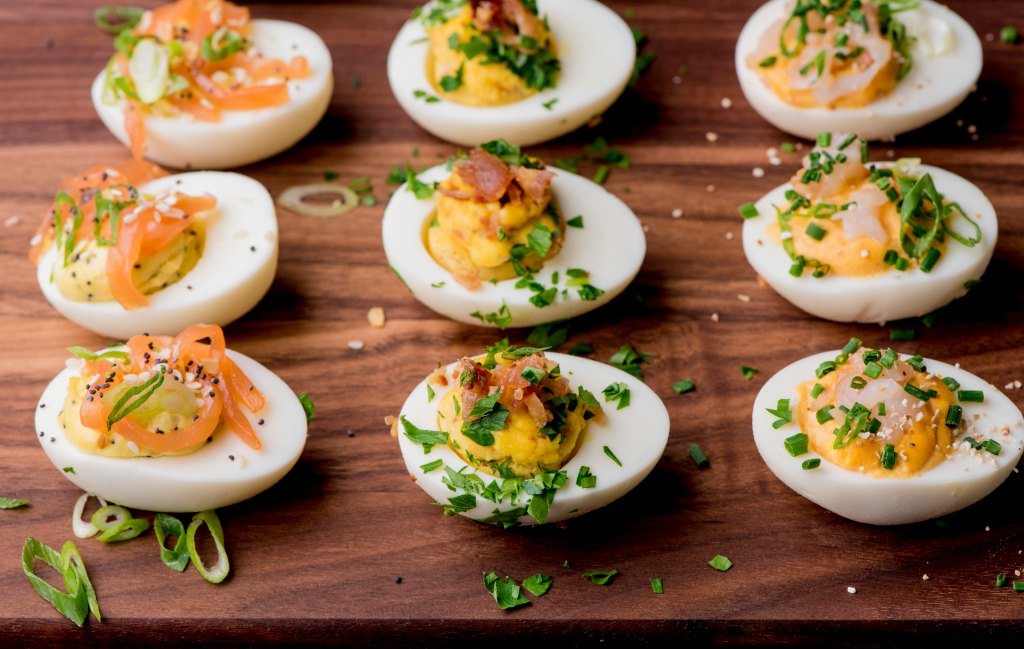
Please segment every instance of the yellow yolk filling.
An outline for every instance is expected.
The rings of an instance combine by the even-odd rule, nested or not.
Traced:
[[[480,54],[470,59],[462,52],[451,49],[449,40],[454,34],[460,43],[469,41],[472,37],[481,34],[473,23],[473,10],[468,4],[458,14],[439,26],[428,29],[429,41],[429,50],[426,58],[427,76],[437,93],[459,104],[479,107],[498,106],[516,102],[535,94],[536,90],[529,87],[524,80],[501,63],[485,64],[486,55]],[[444,91],[440,84],[441,79],[446,76],[456,77],[461,66],[462,84],[451,92]],[[544,38],[538,39],[540,46],[555,53],[554,43],[550,33],[544,30]]]
[[[836,407],[830,411],[834,419],[821,424],[817,422],[816,409],[811,407],[812,402],[835,404],[835,394],[839,372],[832,372],[823,378],[802,383],[797,388],[799,403],[797,410],[798,421],[802,431],[808,436],[810,447],[824,459],[844,469],[861,472],[872,477],[911,477],[922,473],[940,464],[952,453],[953,432],[945,423],[948,408],[956,400],[941,378],[918,372],[907,380],[924,391],[934,390],[938,395],[926,401],[917,412],[924,413],[919,417],[915,415],[902,427],[902,436],[898,433],[890,437],[882,435],[870,435],[859,437],[843,448],[834,448],[836,437],[834,431],[842,426],[845,414]],[[882,467],[881,457],[885,444],[894,444],[897,460],[892,470]],[[817,400],[811,398],[810,393],[816,382],[825,388]],[[916,404],[919,400],[908,393],[902,396],[911,404]],[[873,414],[877,414],[877,404],[863,403]]]
[[[454,388],[443,395],[439,404],[439,429],[449,434],[449,445],[463,460],[484,472],[497,476],[490,463],[499,465],[508,460],[508,467],[515,475],[528,477],[538,473],[540,469],[558,469],[570,459],[576,450],[581,433],[587,424],[584,418],[585,406],[580,400],[575,409],[568,413],[562,436],[551,440],[540,429],[524,408],[512,408],[506,420],[506,427],[494,433],[494,445],[482,446],[462,434],[463,416],[468,414],[462,406],[458,388]],[[457,400],[460,408],[454,407]]]
[[[67,440],[82,452],[94,455],[119,458],[156,457],[163,455],[183,455],[191,453],[202,447],[206,442],[182,450],[172,454],[163,454],[139,447],[132,448],[124,437],[114,431],[106,433],[84,426],[81,421],[80,410],[86,395],[86,380],[79,376],[73,376],[70,380],[66,397],[58,418],[61,427]],[[180,412],[160,412],[145,422],[146,429],[171,431],[188,426],[191,422],[192,416],[198,409],[193,404],[191,410],[187,407]],[[104,398],[113,398],[116,404],[116,393],[111,393]]]
[[[437,210],[424,223],[424,242],[432,257],[461,282],[471,286],[483,281],[512,279],[518,275],[511,261],[511,249],[517,245],[528,246],[530,232],[539,224],[554,233],[559,230],[560,216],[552,201],[537,202],[525,194],[516,203],[484,202],[456,198],[437,193]],[[538,269],[561,248],[562,236],[552,236],[552,245],[543,259],[531,251],[519,262],[522,267]],[[473,189],[455,173],[442,183],[441,188],[473,194]]]
[[[895,56],[862,88],[843,95],[835,100],[827,103],[820,103],[815,98],[813,85],[808,88],[792,88],[789,80],[804,66],[795,58],[787,58],[779,52],[775,52],[776,64],[767,68],[757,67],[767,85],[775,95],[788,104],[800,108],[852,109],[865,107],[892,91],[896,84],[900,64]],[[844,65],[832,67],[835,83],[841,82],[842,77],[859,72],[861,64],[856,61],[849,61]],[[807,74],[814,75],[814,70]]]
[[[193,269],[202,255],[205,241],[205,231],[202,222],[197,219],[191,227],[181,233],[164,249],[151,256],[140,258],[132,274],[133,283],[143,294],[151,294],[175,283]],[[53,268],[53,281],[63,296],[69,300],[79,302],[104,302],[113,300],[108,281],[106,269],[110,247],[97,245],[95,240],[90,240],[85,246],[70,257],[67,265]]]

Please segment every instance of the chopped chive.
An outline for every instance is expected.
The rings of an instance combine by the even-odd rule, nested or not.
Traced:
[[[1000,37],[1001,42],[1008,45],[1014,45],[1018,40],[1019,36],[1017,28],[1008,25],[1001,28]]]
[[[976,403],[984,402],[984,392],[979,390],[959,390],[958,397],[960,402],[978,402]]]
[[[810,223],[806,228],[805,233],[812,238],[818,241],[820,241],[824,238],[828,231],[814,223]]]
[[[689,455],[699,469],[706,469],[709,465],[709,461],[698,444],[689,444]]]
[[[860,349],[863,344],[861,340],[853,336],[848,343],[842,348],[841,352],[843,356],[848,356],[854,353]]]
[[[898,358],[897,353],[893,349],[889,348],[883,353],[878,362],[887,369],[891,369]]]
[[[782,142],[780,146],[780,151],[784,153],[793,153],[796,151],[796,147],[794,143],[790,142]]]
[[[765,58],[760,61],[758,65],[762,68],[769,68],[775,65],[777,61],[777,56],[772,55]]]
[[[816,413],[816,418],[819,424],[823,424],[834,419],[830,411],[834,408],[834,404],[829,404],[819,409]]]
[[[803,256],[799,256],[789,270],[789,274],[795,277],[801,277],[805,268],[806,264],[806,260]]]
[[[851,134],[846,137],[841,143],[838,148],[839,151],[843,151],[845,149],[857,139],[857,134]]]
[[[883,257],[883,263],[890,265],[895,265],[899,258],[899,254],[894,249],[890,249],[886,251]]]
[[[810,395],[812,399],[816,398],[824,391],[825,387],[819,383],[815,383],[810,392]]]
[[[767,409],[768,412],[778,418],[772,425],[775,430],[791,422],[792,420],[792,412],[790,408],[790,399],[779,399],[775,409]]]
[[[867,164],[868,160],[868,145],[867,141],[862,140],[860,143],[860,155],[862,164]]]
[[[1024,581],[1016,581],[1015,579],[1012,584],[1014,592],[1024,592]]]
[[[606,180],[608,176],[610,171],[609,167],[605,165],[600,165],[597,169],[592,180],[599,185],[603,185]]]
[[[650,583],[654,594],[663,594],[663,583],[662,579],[658,578],[651,578]]]
[[[578,215],[568,220],[567,219],[566,224],[571,227],[581,229],[584,227],[583,215]]]
[[[810,470],[818,468],[820,466],[821,462],[820,458],[813,458],[805,460],[801,463],[802,470]]]
[[[622,467],[622,463],[616,456],[608,446],[603,446],[603,450],[606,456],[613,460],[619,467]]]
[[[885,416],[887,412],[886,404],[883,400],[877,404],[877,412],[878,416]]]
[[[784,440],[784,445],[788,453],[794,457],[804,454],[808,451],[808,436],[803,433],[798,433]]]
[[[914,340],[916,337],[916,331],[911,329],[892,329],[890,332],[890,339],[902,341]]]
[[[883,369],[879,363],[875,362],[869,362],[865,367],[863,373],[870,378],[875,379],[882,373]]]
[[[867,384],[867,380],[860,376],[856,376],[851,379],[850,383],[850,387],[858,390],[863,389]]]
[[[941,256],[941,252],[936,248],[932,247],[926,254],[920,264],[921,272],[930,273]]]
[[[904,390],[921,401],[926,401],[936,396],[937,396],[937,391],[930,389],[926,391],[910,383],[906,383],[904,386]]]
[[[1004,573],[999,573],[996,578],[995,583],[996,587],[1001,588],[1005,586],[1007,581],[1007,575]]]
[[[962,420],[962,407],[958,405],[950,405],[948,409],[945,421],[946,426],[950,428],[955,428],[959,426]]]
[[[741,371],[744,378],[749,381],[753,379],[755,374],[759,373],[759,370],[755,368],[746,366],[741,366]]]
[[[881,421],[878,419],[871,419],[869,423],[866,428],[866,431],[871,434],[877,434],[881,427]]]
[[[881,461],[882,467],[888,470],[892,470],[896,464],[897,455],[893,444],[885,444],[881,457]]]
[[[942,380],[944,384],[948,387],[951,392],[956,392],[960,388],[960,384],[955,378],[951,377],[944,377]]]
[[[424,473],[428,473],[442,467],[443,465],[443,460],[438,459],[430,462],[419,466]]]
[[[756,206],[752,203],[746,203],[748,204],[741,205],[738,210],[741,216],[745,219],[750,219],[759,216],[759,212]]]
[[[822,378],[826,375],[835,370],[837,366],[834,361],[824,361],[818,367],[815,372],[817,378]]]
[[[906,362],[916,371],[922,372],[926,371],[926,367],[923,361],[924,361],[923,357],[919,355],[916,355],[906,360]]]
[[[817,144],[819,147],[826,148],[830,146],[832,134],[829,132],[820,132],[817,136]]]

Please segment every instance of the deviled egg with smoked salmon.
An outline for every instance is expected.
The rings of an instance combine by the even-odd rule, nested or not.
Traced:
[[[820,131],[856,132],[871,140],[898,135],[931,122],[950,112],[971,92],[982,71],[982,47],[972,26],[947,7],[930,0],[856,0],[820,1],[769,0],[754,13],[742,31],[737,44],[735,62],[742,89],[751,106],[768,122],[788,133],[812,139]]]
[[[980,189],[966,180],[940,168],[921,164],[921,159],[905,158],[892,163],[870,163],[866,143],[856,137],[821,133],[816,148],[808,154],[790,183],[774,189],[755,203],[742,206],[744,253],[757,274],[782,296],[806,312],[832,321],[877,323],[928,314],[964,294],[981,278],[992,256],[998,235],[997,213]]]
[[[30,257],[37,265],[37,280],[47,301],[68,319],[99,334],[122,340],[140,331],[163,335],[178,332],[197,320],[224,325],[247,313],[266,294],[276,273],[278,250],[276,211],[269,193],[258,181],[236,173],[208,171],[169,175],[146,162],[132,162],[116,166],[98,166],[62,182],[52,208],[32,240]]]
[[[410,475],[449,515],[459,515],[504,527],[555,522],[578,516],[609,504],[639,484],[660,459],[668,439],[669,417],[663,402],[642,381],[614,367],[583,358],[510,345],[506,339],[488,348],[485,354],[440,367],[417,386],[409,396],[392,428]]]
[[[575,130],[603,113],[624,90],[634,70],[636,47],[631,29],[617,14],[596,0],[435,0],[418,9],[401,30],[392,45],[388,57],[388,79],[396,99],[410,117],[429,132],[451,142],[468,146],[500,138],[522,146],[543,142]]]
[[[223,0],[180,0],[145,12],[135,26],[121,31],[115,41],[116,52],[92,84],[92,102],[99,116],[113,135],[132,150],[137,159],[146,158],[164,166],[189,169],[221,169],[241,166],[275,155],[296,143],[317,124],[329,105],[333,85],[332,62],[327,46],[314,31],[297,24],[278,20],[250,19],[249,9]]]
[[[550,167],[503,140],[486,143],[448,165],[437,166],[417,175],[408,171],[408,181],[394,193],[385,211],[382,227],[384,249],[390,266],[417,299],[436,312],[461,322],[502,328],[527,326],[572,317],[604,305],[627,287],[638,272],[646,251],[645,235],[639,221],[627,205],[596,183],[571,173]]]
[[[1020,460],[1024,446],[1024,420],[1019,409],[992,384],[956,366],[916,356],[901,355],[891,349],[879,350],[863,348],[855,337],[841,350],[814,355],[787,366],[765,383],[754,404],[753,431],[758,450],[772,472],[790,488],[813,502],[844,517],[869,524],[886,525],[911,523],[942,516],[973,504],[997,488]]]
[[[122,506],[162,512],[192,512],[223,507],[249,498],[274,485],[295,464],[306,443],[307,418],[299,399],[280,378],[255,360],[226,348],[223,332],[215,325],[192,325],[176,336],[133,335],[126,343],[94,352],[81,348],[69,348],[76,355],[44,390],[35,413],[38,441],[56,468],[69,480],[87,492]]]

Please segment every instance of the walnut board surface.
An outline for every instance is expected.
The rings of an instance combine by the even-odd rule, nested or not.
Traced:
[[[68,345],[99,346],[103,340],[63,319],[41,299],[26,246],[60,179],[94,164],[128,159],[92,111],[88,86],[111,52],[110,39],[91,24],[92,0],[4,0],[0,11],[0,220],[15,215],[21,222],[1,228],[0,379],[7,405],[0,433],[0,495],[30,499],[30,507],[0,513],[0,641],[11,646],[177,643],[187,639],[222,644],[465,642],[516,643],[557,638],[572,644],[653,642],[679,636],[695,642],[865,644],[957,638],[971,646],[1024,635],[1024,596],[994,586],[995,574],[1024,567],[1023,477],[1015,473],[988,499],[943,521],[883,529],[849,522],[806,501],[775,479],[757,454],[749,428],[753,399],[763,381],[791,361],[860,336],[869,346],[888,345],[889,327],[835,324],[807,316],[758,283],[742,254],[737,208],[787,180],[799,156],[769,166],[765,151],[790,138],[764,123],[742,98],[732,65],[735,39],[757,0],[610,2],[648,35],[655,65],[598,125],[531,150],[546,159],[572,155],[600,134],[632,157],[632,169],[614,169],[606,186],[629,203],[649,230],[647,260],[633,285],[609,306],[573,322],[569,343],[590,341],[603,361],[626,342],[657,357],[645,377],[669,407],[673,424],[665,457],[636,490],[613,505],[563,525],[502,531],[443,516],[406,474],[398,448],[383,422],[432,368],[493,343],[498,332],[443,320],[411,297],[386,266],[379,234],[393,164],[431,165],[455,152],[407,119],[390,93],[384,73],[387,49],[414,1],[253,3],[253,16],[294,20],[317,29],[333,51],[336,86],[328,114],[312,134],[288,152],[243,170],[277,193],[333,170],[345,181],[370,175],[380,204],[331,221],[281,211],[280,271],[268,296],[247,316],[227,328],[229,345],[261,361],[318,406],[304,455],[285,480],[259,497],[221,511],[232,565],[231,578],[219,587],[204,583],[194,570],[176,574],[161,565],[152,535],[120,545],[78,540],[105,615],[78,630],[36,595],[22,573],[19,550],[28,535],[56,547],[71,537],[69,514],[79,493],[48,461],[33,435],[33,410],[43,387],[64,364]],[[961,365],[999,386],[1024,377],[1024,64],[1024,47],[1000,44],[998,31],[1007,22],[1024,29],[1024,1],[960,0],[950,3],[983,37],[986,61],[978,91],[950,116],[874,151],[911,155],[969,178],[987,194],[1000,215],[1002,232],[985,282],[944,311],[932,329],[907,321],[922,335],[898,348]],[[555,576],[550,593],[523,609],[501,612],[481,584],[481,572],[492,570],[521,579],[538,572]],[[596,586],[580,575],[598,567],[621,571],[612,585]],[[686,454],[689,443],[700,443],[712,466],[699,471]],[[373,330],[365,317],[373,305],[386,309],[387,327]],[[716,553],[732,558],[734,569],[721,574],[705,564]],[[696,392],[676,397],[670,384],[685,377],[697,381]],[[664,595],[651,593],[651,577],[664,579]],[[752,381],[742,379],[742,364],[761,370]],[[512,342],[523,342],[526,330],[511,330]]]

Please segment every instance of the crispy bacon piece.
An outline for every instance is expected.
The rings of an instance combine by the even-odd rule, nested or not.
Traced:
[[[495,156],[480,149],[475,149],[470,152],[468,159],[457,167],[455,171],[474,191],[473,200],[481,202],[491,202],[499,200],[506,192],[509,185],[515,176],[511,168]]]
[[[536,202],[542,202],[547,196],[554,173],[544,169],[533,169],[519,166],[514,168],[515,180],[525,193],[528,196]]]
[[[474,23],[478,29],[485,32],[494,30],[498,30],[509,34],[530,36],[540,41],[544,36],[545,30],[542,22],[539,18],[523,6],[520,0],[470,0],[470,5],[473,11]]]

